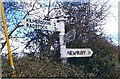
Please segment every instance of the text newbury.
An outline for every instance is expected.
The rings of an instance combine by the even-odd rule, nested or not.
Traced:
[[[71,57],[91,57],[93,53],[93,51],[89,48],[85,48],[77,49],[73,49],[67,48],[69,49],[65,49],[67,50],[65,51],[63,56],[68,58]]]

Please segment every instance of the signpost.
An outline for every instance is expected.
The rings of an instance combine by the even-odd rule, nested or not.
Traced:
[[[64,55],[63,54],[63,59],[65,57],[69,58],[74,57],[91,57],[93,53],[93,51],[89,48],[75,49],[77,48],[73,49],[69,49],[71,48],[67,49],[66,50],[66,51]]]
[[[73,29],[71,30],[64,35],[64,42],[67,43],[73,41],[75,39],[76,33],[75,29]]]
[[[60,40],[60,51],[62,62],[63,63],[67,63],[67,58],[76,57],[91,57],[93,53],[93,51],[89,48],[76,49],[66,48],[66,45],[65,44],[75,39],[76,32],[75,29],[72,30],[65,34],[65,30],[64,19],[66,19],[62,16],[64,16],[64,12],[63,14],[62,9],[59,9],[57,12],[57,10],[54,12],[58,14],[56,14],[57,16],[57,18],[55,18],[56,16],[54,18],[56,19],[50,19],[49,21],[47,20],[43,20],[43,18],[39,17],[38,18],[34,17],[32,17],[32,16],[28,18],[28,17],[21,22],[21,23],[27,27],[38,29],[45,30],[55,31],[59,31],[60,32],[59,36]],[[10,63],[13,70],[12,72],[12,76],[15,77],[16,74],[13,60],[10,47],[9,41],[7,28],[6,21],[4,13],[4,7],[2,3],[2,0],[0,0],[0,4],[1,14],[3,22],[4,29],[6,40],[8,51],[9,56],[10,60]],[[0,53],[1,51],[1,45],[0,47]],[[34,12],[32,13],[34,14]],[[44,11],[43,13],[45,13]],[[37,15],[39,14],[35,14]],[[32,15],[34,16],[36,15],[34,15]]]
[[[32,18],[27,18],[23,20],[22,23],[23,24],[26,26],[24,27],[28,27],[38,29],[44,30],[57,31],[64,31],[63,27],[65,26],[59,24],[57,21],[57,19],[51,19],[50,21],[38,19]],[[59,25],[59,26],[58,27],[58,25]]]
[[[50,21],[44,20],[40,18],[29,17],[22,21],[22,25],[23,24],[27,27],[38,29],[45,30],[55,31],[59,31],[60,32],[59,36],[60,42],[60,51],[62,63],[67,63],[67,58],[76,57],[91,57],[93,53],[93,51],[89,48],[76,49],[76,48],[74,49],[66,48],[66,43],[67,43],[74,40],[75,38],[76,33],[75,29],[73,29],[67,33],[65,35],[65,30],[64,19],[66,18],[62,17],[57,18],[53,19],[48,20]]]

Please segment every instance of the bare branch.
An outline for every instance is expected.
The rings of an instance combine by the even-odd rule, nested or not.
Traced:
[[[24,25],[18,25],[22,22],[19,22],[14,29],[10,32],[8,36],[10,40],[10,36],[19,28],[23,26]],[[33,9],[36,3],[36,1],[33,5],[32,9],[26,13],[26,15],[22,18],[25,19],[28,14],[29,16],[29,14]],[[6,41],[5,41],[2,46],[1,50],[3,50],[4,46],[5,48]]]

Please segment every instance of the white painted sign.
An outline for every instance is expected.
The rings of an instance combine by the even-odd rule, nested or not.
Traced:
[[[24,23],[25,27],[35,28],[40,29],[47,29],[48,26],[51,26],[51,22],[50,21],[46,21],[39,19],[29,18],[25,18],[27,19],[23,20],[23,25]],[[43,26],[44,26],[44,27],[43,28]]]
[[[64,28],[63,23],[59,22],[57,22],[57,19],[53,19],[49,21],[45,20],[37,19],[27,18],[23,20],[22,23],[25,27],[33,28],[38,29],[44,30],[57,31],[64,31],[63,26]]]
[[[81,49],[66,49],[66,53],[65,51],[63,56],[62,54],[63,58],[66,57],[66,58],[73,57],[91,57],[93,53],[93,51],[89,48],[85,48]]]

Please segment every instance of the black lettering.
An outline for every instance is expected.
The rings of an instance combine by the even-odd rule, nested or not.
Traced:
[[[32,19],[32,23],[36,23],[38,21],[36,19]]]
[[[88,50],[88,54],[91,54],[90,50],[89,52]]]
[[[41,29],[41,25],[37,25],[39,26],[37,27]]]
[[[81,54],[85,54],[85,51],[81,51]]]
[[[29,24],[27,22],[26,25],[27,26],[29,27]]]
[[[36,20],[38,19],[34,20],[35,23],[39,22]]]
[[[30,19],[26,19],[27,22],[30,22]]]
[[[73,55],[76,55],[76,52],[73,52]]]
[[[38,23],[42,22],[40,21],[42,20],[38,20]]]
[[[30,23],[33,23],[35,21],[32,19],[30,19]]]
[[[51,23],[47,21],[47,22],[39,20],[40,19],[26,19],[26,22],[31,23],[42,24],[51,25]]]
[[[34,20],[35,23],[38,24],[41,22],[39,19]]]
[[[51,25],[50,21],[49,23],[48,21],[48,25]]]
[[[29,27],[34,27],[36,25],[32,24],[29,24]]]
[[[34,23],[36,21],[33,19],[27,19],[27,22]]]
[[[43,22],[41,21],[38,23],[43,24]]]
[[[34,28],[37,28],[39,26],[37,25],[36,24]]]
[[[30,27],[30,24],[27,26]]]
[[[67,54],[72,55],[72,51],[67,51]]]
[[[76,51],[77,55],[80,55],[80,52],[78,51]]]

